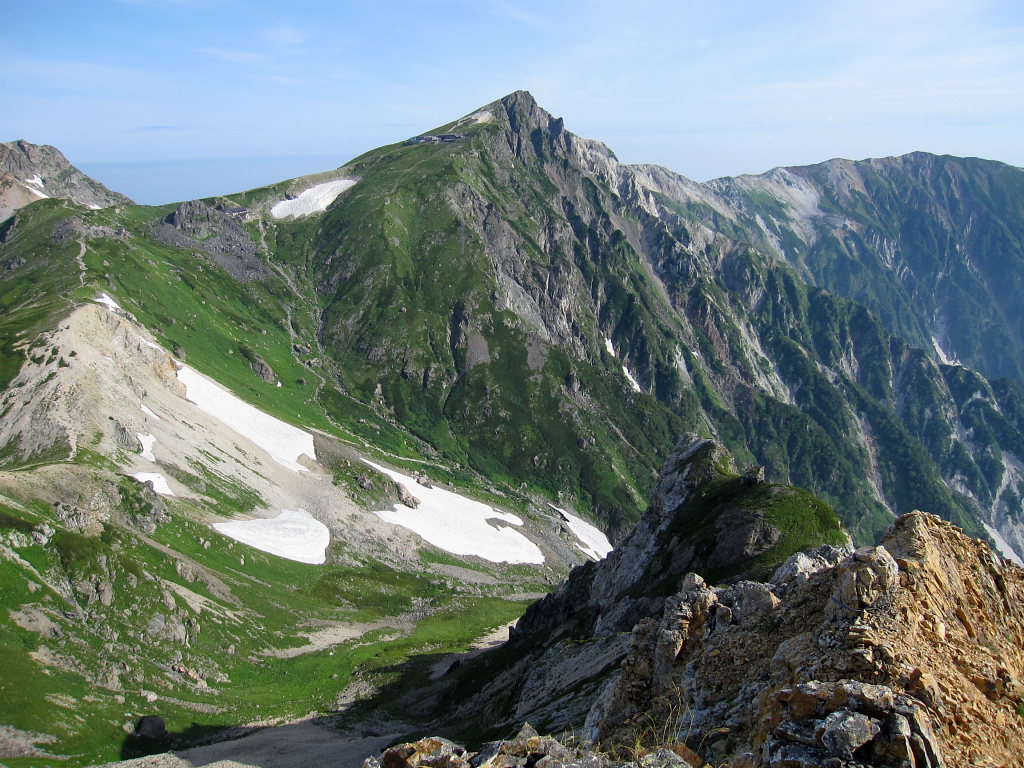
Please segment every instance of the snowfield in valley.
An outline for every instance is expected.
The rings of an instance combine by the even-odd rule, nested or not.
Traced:
[[[600,560],[604,558],[612,551],[613,547],[603,532],[595,526],[585,520],[551,504],[548,505],[559,514],[580,543],[575,546],[594,560]]]
[[[208,415],[213,417],[267,452],[273,460],[297,472],[309,471],[298,460],[303,454],[315,460],[315,452],[312,434],[288,424],[246,403],[225,389],[188,366],[182,364],[177,373],[177,377],[186,387],[186,397]]]
[[[420,485],[411,477],[363,459],[366,464],[404,486],[422,503],[414,509],[396,503],[391,511],[374,511],[384,521],[407,528],[438,548],[457,555],[474,555],[493,562],[542,564],[545,559],[539,548],[524,535],[510,527],[494,525],[491,521],[498,521],[521,527],[523,521],[513,514],[499,512],[487,505],[437,487],[429,488]]]
[[[343,192],[355,185],[356,181],[344,179],[318,184],[305,190],[293,199],[282,200],[273,205],[270,212],[275,219],[281,219],[289,217],[299,217],[323,211]]]
[[[330,542],[330,533],[327,527],[304,510],[291,510],[283,509],[277,517],[270,519],[260,519],[214,523],[213,528],[224,535],[261,551],[298,562],[317,565],[324,563],[326,558],[326,549]]]

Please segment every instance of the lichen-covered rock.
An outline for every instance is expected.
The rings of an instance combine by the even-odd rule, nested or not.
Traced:
[[[1024,571],[993,555],[987,544],[969,539],[959,529],[933,516],[915,513],[898,519],[879,544],[840,558],[838,549],[793,557],[765,584],[742,582],[728,587],[709,587],[696,573],[685,576],[680,593],[668,599],[659,617],[638,622],[620,672],[603,690],[588,715],[584,737],[607,743],[629,743],[651,719],[683,738],[713,764],[744,759],[752,766],[920,766],[965,765],[983,759],[994,765],[1013,765],[1024,752],[1024,723],[1017,713],[1024,699]]]
[[[832,683],[817,681],[783,688],[771,697],[767,719],[769,733],[762,747],[763,762],[769,766],[801,765],[814,766],[828,765],[827,759],[839,760],[843,768],[884,768],[907,765],[911,768],[940,768],[945,765],[941,749],[925,708],[911,697],[886,687],[848,680]]]
[[[443,738],[435,737],[428,737],[415,742],[403,744],[386,749],[379,761],[380,768],[471,768],[465,748]]]
[[[890,607],[899,581],[897,563],[883,546],[860,548],[840,563],[836,586],[829,607],[830,617],[835,620],[849,619],[866,610],[883,610]]]
[[[362,768],[614,768],[619,765],[603,754],[595,753],[586,748],[570,748],[551,736],[542,736],[528,723],[524,723],[517,735],[509,740],[486,743],[478,753],[469,753],[462,747],[442,738],[430,737],[388,748],[379,759],[372,756],[363,761]],[[649,761],[649,768],[693,768],[690,764],[673,753],[674,762]]]

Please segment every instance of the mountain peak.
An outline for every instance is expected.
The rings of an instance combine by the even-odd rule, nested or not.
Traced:
[[[528,90],[520,89],[508,94],[495,102],[493,104],[501,104],[507,107],[514,105],[530,109],[541,109],[534,96]]]
[[[119,204],[132,204],[131,200],[125,196],[110,190],[101,183],[83,173],[73,165],[58,148],[48,145],[37,145],[22,139],[0,143],[0,222],[4,221],[21,208],[37,200],[52,197],[69,200],[77,204],[92,208],[101,208]]]
[[[505,96],[489,105],[490,109],[497,113],[504,113],[508,120],[509,126],[515,131],[520,131],[524,129],[528,132],[538,128],[547,129],[556,121],[561,128],[561,118],[556,118],[539,104],[530,92],[525,90],[519,90]]]

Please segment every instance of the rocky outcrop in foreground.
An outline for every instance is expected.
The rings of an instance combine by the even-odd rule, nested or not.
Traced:
[[[666,601],[660,614],[643,619],[634,627],[625,659],[594,702],[580,736],[596,750],[572,749],[540,737],[523,748],[524,733],[490,753],[450,755],[442,760],[412,744],[386,751],[382,768],[450,765],[494,768],[515,766],[712,765],[782,768],[924,768],[1020,765],[1024,746],[1024,571],[938,517],[916,512],[896,520],[878,545],[847,554],[831,547],[794,555],[765,583],[742,581],[726,587],[711,587],[695,572],[685,575],[680,592]]]

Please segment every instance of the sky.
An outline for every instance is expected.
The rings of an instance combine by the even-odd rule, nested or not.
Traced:
[[[633,0],[627,3],[602,0],[362,0],[0,0],[0,139],[54,144],[87,173],[141,202],[156,203],[228,193],[340,165],[361,153],[446,123],[517,89],[527,89],[572,132],[605,142],[623,162],[658,163],[699,181],[840,157],[860,159],[915,151],[986,157],[1024,167],[1024,4],[1017,0],[842,0]]]

